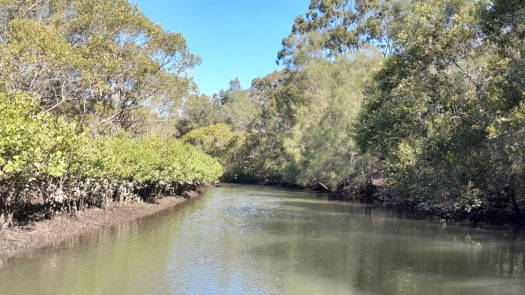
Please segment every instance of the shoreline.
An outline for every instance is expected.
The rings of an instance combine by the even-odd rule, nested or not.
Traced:
[[[509,231],[524,231],[525,219],[514,219],[496,220],[489,217],[491,216],[480,213],[477,215],[461,215],[456,212],[452,212],[450,216],[444,217],[438,212],[426,211],[416,208],[414,204],[410,204],[407,202],[392,200],[386,200],[380,195],[380,191],[386,187],[382,180],[377,183],[373,183],[371,187],[367,187],[368,191],[358,191],[344,188],[336,191],[331,191],[321,187],[310,187],[289,183],[268,183],[246,182],[235,182],[230,180],[224,183],[241,184],[251,184],[264,185],[272,187],[297,190],[324,193],[333,196],[334,200],[347,201],[356,201],[361,203],[370,204],[388,210],[394,210],[399,212],[410,219],[424,220],[442,225],[453,224],[485,229],[493,229]]]
[[[172,196],[168,196],[158,199],[156,203],[148,203],[144,202],[134,203],[112,203],[106,209],[96,208],[91,208],[78,212],[73,216],[66,214],[57,215],[50,219],[35,222],[25,226],[21,226],[0,230],[0,261],[8,259],[63,242],[69,239],[96,232],[109,227],[143,218],[174,208],[192,199],[199,197],[214,185],[203,185],[198,187],[195,191],[186,191],[182,195]]]

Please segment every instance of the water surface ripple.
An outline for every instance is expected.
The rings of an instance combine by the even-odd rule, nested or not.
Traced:
[[[360,204],[331,201],[326,195],[260,186],[224,185],[211,190],[201,198],[161,215],[126,224],[95,234],[78,238],[44,250],[6,261],[0,267],[0,294],[249,294],[462,294],[525,294],[525,240],[523,235],[504,231],[474,229],[462,226],[449,226],[445,228],[433,223],[407,219],[388,211]]]

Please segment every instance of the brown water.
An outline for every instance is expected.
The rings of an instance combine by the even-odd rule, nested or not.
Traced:
[[[0,294],[423,294],[427,295],[440,294],[525,294],[525,240],[523,236],[504,231],[479,230],[460,226],[449,226],[445,228],[429,222],[405,219],[393,213],[364,205],[331,201],[325,195],[259,186],[225,185],[211,190],[201,198],[172,211],[88,236],[22,257],[9,260],[0,267]]]

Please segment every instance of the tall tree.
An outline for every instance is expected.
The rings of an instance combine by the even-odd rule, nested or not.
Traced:
[[[369,72],[376,68],[382,58],[376,54],[372,56],[362,54],[341,56],[333,62],[320,60],[307,64],[300,70],[294,71],[286,70],[272,74],[264,78],[253,80],[252,92],[263,101],[262,114],[251,123],[252,134],[248,136],[244,149],[240,149],[237,165],[230,174],[233,178],[244,178],[261,182],[283,182],[297,184],[302,186],[315,187],[336,190],[339,186],[349,184],[354,176],[362,173],[359,169],[364,162],[358,155],[359,151],[353,139],[354,127],[363,98],[361,87]]]
[[[236,78],[230,81],[229,84],[229,91],[238,91],[242,89],[240,80],[239,80],[237,76]]]
[[[195,87],[185,72],[200,60],[188,51],[184,37],[179,33],[167,32],[147,18],[136,6],[125,0],[51,0],[47,1],[37,0],[24,1],[16,0],[3,0],[0,8],[0,82],[12,89],[30,92],[40,98],[42,111],[68,115],[76,119],[80,126],[88,125],[95,129],[115,128],[134,129],[141,118],[136,112],[145,107],[159,112],[171,110]]]
[[[512,167],[513,154],[523,125],[509,123],[519,116],[524,97],[523,78],[523,52],[524,4],[517,1],[474,2],[457,0],[439,1],[414,2],[395,39],[398,52],[387,59],[385,65],[373,78],[367,92],[367,98],[359,127],[359,143],[365,150],[374,152],[383,159],[392,183],[392,192],[404,201],[410,202],[425,210],[434,210],[442,214],[463,214],[477,212],[481,215],[500,214],[517,217],[524,203],[523,188],[518,180],[522,172]]]
[[[383,50],[384,55],[388,55],[394,50],[393,37],[399,19],[403,17],[403,13],[409,1],[397,0],[312,0],[307,13],[296,18],[291,34],[283,40],[283,48],[278,55],[278,60],[286,64],[302,64],[308,52],[315,55],[321,54],[328,58],[340,54],[344,54],[350,51],[357,51],[369,44],[377,46]]]

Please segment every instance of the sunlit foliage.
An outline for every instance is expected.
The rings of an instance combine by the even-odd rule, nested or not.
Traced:
[[[105,206],[107,202],[129,200],[151,200],[160,195],[180,193],[182,188],[215,181],[222,173],[222,167],[216,160],[190,145],[186,145],[176,140],[166,142],[157,137],[132,138],[124,132],[116,136],[92,138],[88,132],[75,133],[75,124],[69,123],[62,117],[38,112],[39,100],[21,92],[15,94],[2,92],[0,96],[0,112],[2,116],[0,123],[0,218],[0,226],[11,223],[14,217],[26,217],[32,205],[55,208],[51,212],[64,207]]]
[[[144,121],[142,108],[150,108],[158,112],[173,113],[175,108],[195,86],[185,71],[200,61],[188,51],[184,37],[179,33],[167,32],[147,18],[135,5],[125,0],[61,0],[39,1],[2,0],[0,7],[0,82],[11,89],[24,91],[40,98],[39,110],[67,116],[75,121],[79,127],[88,126],[94,131],[110,133],[121,128],[135,132]]]

